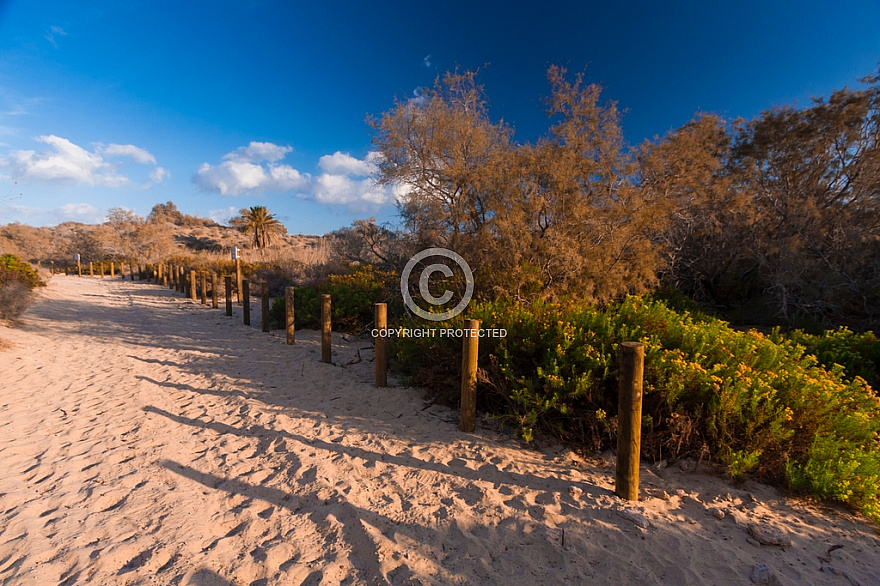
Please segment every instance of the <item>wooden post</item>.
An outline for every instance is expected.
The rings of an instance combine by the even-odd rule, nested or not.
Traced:
[[[105,278],[105,269],[104,262],[102,261],[100,261],[100,276],[101,278]]]
[[[268,283],[264,282],[263,281],[261,293],[261,327],[263,332],[270,332],[270,319],[269,290]]]
[[[131,261],[130,264],[130,280],[133,281],[135,280],[135,266],[133,261]],[[155,281],[158,282],[158,280]]]
[[[180,265],[178,275],[179,292],[185,295],[186,291],[186,287],[185,268]]]
[[[94,272],[93,261],[90,261],[89,264],[89,271],[90,277],[94,277]]]
[[[83,276],[82,275],[82,266],[81,261],[78,257],[77,259],[77,272],[79,277]]]
[[[110,277],[111,279],[115,278],[115,265],[114,261],[111,261],[110,264]]]
[[[293,345],[295,342],[295,332],[294,309],[294,287],[287,287],[285,290],[285,311],[286,317],[285,321],[286,329],[286,340],[288,345]]]
[[[121,260],[120,265],[120,276],[121,280],[125,280],[125,262]]]
[[[207,305],[207,277],[206,272],[200,270],[200,274],[201,304],[203,305]]]
[[[54,261],[50,261],[51,265],[50,272],[51,270],[51,275],[54,275],[55,273],[55,268]]]
[[[212,271],[211,276],[211,283],[212,305],[212,309],[218,309],[218,301],[217,278],[217,273]]]
[[[164,262],[159,264],[162,276],[162,283],[163,287],[168,288],[169,284],[168,266]]]
[[[322,343],[321,358],[322,362],[328,363],[332,362],[332,333],[331,314],[331,296],[328,294],[321,294],[321,312],[322,334]]]
[[[644,363],[644,345],[636,342],[623,342],[619,348],[619,359],[620,363],[619,384],[618,436],[615,494],[626,500],[638,500],[641,419]]]
[[[242,282],[242,288],[241,295],[243,310],[243,323],[246,325],[250,325],[250,300],[249,281],[245,279]]]
[[[196,272],[193,268],[190,271],[190,298],[193,302],[197,302],[197,296],[198,290],[197,292]]]
[[[226,312],[226,316],[232,316],[232,276],[224,276],[226,297],[225,296]]]
[[[375,386],[380,388],[387,387],[387,334],[385,331],[387,327],[387,305],[384,303],[375,303],[374,307],[375,327],[379,335],[374,339],[375,349]]]
[[[243,284],[241,264],[240,258],[235,260],[236,276],[236,281],[238,301],[239,303],[243,303],[243,292],[242,288]]]
[[[461,416],[461,430],[465,432],[474,432],[475,428],[476,402],[476,380],[478,361],[478,335],[480,324],[479,320],[467,319],[465,323],[465,336],[463,340],[463,347],[460,412]]]

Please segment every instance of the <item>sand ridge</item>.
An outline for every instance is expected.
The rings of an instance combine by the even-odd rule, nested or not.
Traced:
[[[479,423],[475,434],[460,433],[455,411],[426,402],[418,390],[404,388],[392,379],[390,389],[374,389],[371,343],[334,334],[334,365],[320,363],[319,333],[299,330],[295,347],[285,345],[283,332],[259,332],[259,303],[250,328],[241,324],[240,307],[231,318],[152,284],[56,276],[16,328],[0,328],[0,337],[13,343],[0,356],[0,584],[207,584],[234,585],[307,584],[747,584],[754,565],[765,562],[781,584],[880,584],[880,541],[873,527],[843,512],[783,498],[775,490],[758,485],[732,486],[715,477],[642,465],[643,501],[628,504],[613,495],[613,464],[599,458],[585,462],[559,446],[533,451]],[[766,534],[781,536],[784,546],[760,545]]]

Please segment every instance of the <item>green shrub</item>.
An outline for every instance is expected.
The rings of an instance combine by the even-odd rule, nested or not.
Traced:
[[[880,387],[880,342],[873,332],[855,333],[844,326],[835,330],[826,330],[820,335],[809,334],[797,329],[784,336],[804,346],[807,353],[815,356],[820,364],[828,370],[837,364],[842,367],[846,377],[851,380],[858,376],[864,379],[874,388]],[[777,340],[783,335],[775,329],[770,338]]]
[[[650,424],[643,432],[643,456],[659,458],[708,455],[712,461],[726,465],[729,473],[738,478],[753,469],[759,476],[853,505],[879,521],[880,403],[870,386],[860,376],[848,376],[841,365],[825,369],[796,341],[777,335],[734,331],[726,322],[701,314],[695,320],[688,311],[675,312],[660,302],[633,297],[604,309],[587,306],[521,305],[504,302],[470,306],[469,317],[480,319],[484,327],[506,328],[506,339],[481,339],[482,382],[478,391],[478,408],[516,422],[526,440],[541,431],[592,449],[614,446],[617,405],[617,345],[624,341],[640,341],[646,345],[643,414]],[[413,338],[396,340],[392,347],[398,368],[419,384],[432,386],[455,402],[462,341],[453,339]],[[461,315],[443,327],[461,327]]]
[[[388,313],[399,315],[401,306],[393,292],[396,278],[393,273],[380,271],[369,265],[361,265],[354,268],[351,273],[340,275],[330,275],[327,281],[315,287],[298,287],[294,289],[295,328],[319,329],[321,325],[321,294],[331,294],[331,316],[334,330],[350,333],[360,333],[372,324],[374,302],[388,302],[391,306]],[[275,327],[284,328],[286,299],[280,298],[275,300],[271,309],[270,317]]]

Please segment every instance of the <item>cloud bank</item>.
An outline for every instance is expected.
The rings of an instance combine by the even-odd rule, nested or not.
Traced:
[[[15,150],[4,157],[0,157],[0,167],[8,169],[12,178],[18,180],[50,184],[64,183],[80,185],[115,187],[131,186],[133,182],[119,171],[121,164],[118,159],[129,159],[138,164],[154,166],[150,174],[150,183],[159,183],[169,176],[168,171],[157,165],[155,157],[147,151],[133,145],[108,144],[108,145],[96,144],[93,151],[89,151],[64,138],[53,135],[43,135],[33,139],[39,143],[45,144],[48,148],[41,150]]]
[[[377,153],[370,153],[362,160],[340,151],[321,157],[318,164],[319,173],[315,175],[304,173],[280,161],[291,151],[292,147],[260,142],[252,142],[223,156],[219,165],[203,163],[192,179],[195,185],[202,191],[234,196],[245,194],[288,193],[323,204],[344,206],[350,212],[375,212],[379,207],[392,203],[400,195],[399,190],[378,185],[372,177],[376,171]]]

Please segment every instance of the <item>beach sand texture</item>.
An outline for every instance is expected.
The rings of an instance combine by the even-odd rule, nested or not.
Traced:
[[[613,495],[613,464],[599,458],[584,462],[562,447],[524,450],[520,442],[478,423],[475,434],[459,432],[457,412],[427,402],[416,388],[374,388],[371,342],[334,336],[334,365],[320,363],[319,333],[300,330],[295,346],[285,345],[284,332],[260,333],[259,302],[250,328],[242,325],[238,306],[233,317],[189,301],[173,291],[145,283],[56,276],[16,327],[0,327],[0,337],[12,344],[0,352],[0,585],[142,584],[249,585],[345,584],[748,584],[756,564],[768,564],[773,576],[766,584],[880,584],[880,539],[872,525],[828,506],[786,499],[773,489],[755,484],[735,486],[711,476],[642,464],[642,501],[628,504]]]

